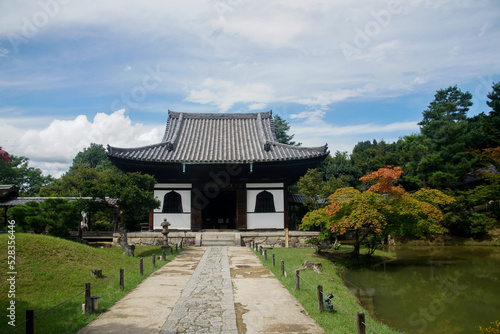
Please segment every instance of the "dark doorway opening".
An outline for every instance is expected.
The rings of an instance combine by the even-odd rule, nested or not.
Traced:
[[[236,229],[236,190],[221,190],[215,198],[211,199],[206,207],[202,209],[202,229]]]

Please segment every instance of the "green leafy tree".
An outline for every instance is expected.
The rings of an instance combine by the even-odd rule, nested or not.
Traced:
[[[491,114],[492,113],[496,116],[500,116],[500,82],[496,82],[498,83],[493,83],[492,87],[492,91],[487,94],[487,96],[490,101],[487,101],[487,105],[492,108]]]
[[[54,179],[49,175],[45,177],[40,169],[29,166],[29,159],[25,157],[20,157],[9,154],[9,158],[0,160],[0,184],[11,184],[16,186],[21,196],[30,197],[36,195],[42,187],[51,183]]]
[[[351,157],[353,163],[361,173],[361,175],[365,175],[373,171],[388,165],[400,165],[401,163],[400,155],[397,151],[397,143],[387,143],[383,140],[379,142],[373,140],[372,142],[368,141],[360,142],[354,147]]]
[[[473,188],[460,190],[460,189],[455,190],[454,195],[457,201],[451,206],[446,214],[444,225],[455,235],[467,237],[482,237],[497,224],[497,217],[500,217],[500,175],[493,173],[482,173],[483,183]]]
[[[301,177],[297,183],[297,187],[300,194],[305,195],[305,200],[303,204],[307,206],[310,210],[314,210],[324,206],[323,199],[325,198],[323,191],[324,184],[323,175],[316,169],[309,169],[305,175]]]
[[[111,165],[101,145],[92,144],[87,149],[77,154],[69,171],[50,185],[42,189],[41,194],[45,196],[72,196],[91,197],[95,200],[86,202],[84,210],[99,218],[111,217],[114,230],[120,233],[119,243],[127,254],[133,256],[133,247],[128,246],[127,235],[127,229],[136,227],[142,221],[147,218],[150,210],[158,207],[161,203],[155,199],[152,191],[156,182],[153,176],[137,173],[126,173]]]
[[[300,146],[301,144],[302,143],[297,143],[294,141],[292,141],[294,135],[289,135],[288,132],[290,129],[289,123],[278,115],[273,116],[273,124],[276,136],[279,143],[281,143],[291,145]]]
[[[107,157],[105,148],[99,144],[91,143],[89,147],[85,148],[77,154],[73,160],[70,170],[82,167],[94,168],[107,169],[112,167],[112,164],[108,157]]]
[[[96,209],[109,211],[113,221],[114,230],[120,233],[119,243],[127,254],[133,256],[133,248],[128,245],[127,238],[127,226],[132,226],[137,223],[137,217],[147,217],[150,209],[157,208],[160,203],[155,199],[152,191],[155,183],[154,177],[148,175],[137,173],[126,173],[113,166],[111,168],[103,169],[83,167],[75,168],[67,173],[51,187],[47,190],[51,195],[62,194],[65,196],[75,196],[92,197],[95,201],[88,204],[95,206],[89,209]]]
[[[421,127],[421,133],[432,138],[435,137],[439,128],[446,124],[464,121],[467,119],[467,112],[472,104],[472,94],[468,92],[463,92],[456,86],[450,87],[446,89],[441,89],[436,92],[434,99],[429,105],[427,109],[423,111],[423,120],[419,124]]]
[[[43,233],[47,233],[54,236],[63,237],[68,236],[70,230],[75,229],[78,225],[81,218],[80,214],[79,205],[77,201],[70,202],[65,199],[55,198],[53,199],[47,199],[41,202],[32,201],[22,205],[18,205],[13,207],[8,210],[8,216],[12,219],[16,221],[16,226],[26,232],[31,230],[38,234]]]
[[[487,94],[488,99],[487,104],[491,109],[488,115],[482,113],[469,119],[471,135],[472,137],[473,148],[478,149],[493,148],[500,147],[500,82],[498,82],[493,84],[492,91]]]
[[[305,200],[303,203],[310,210],[314,210],[327,205],[326,200],[330,194],[331,194],[336,190],[343,187],[349,186],[350,178],[345,175],[340,175],[337,179],[335,176],[331,175],[329,179],[325,181],[324,175],[319,168],[315,169],[309,169],[305,175],[300,178],[296,185],[297,190],[300,194],[305,195]]]
[[[358,179],[363,175],[361,171],[349,157],[347,152],[336,151],[335,156],[325,162],[324,166],[325,173],[325,177],[329,182],[333,177],[337,182],[338,186],[329,193],[330,194],[340,187],[350,187],[348,186],[356,187],[359,183]]]
[[[423,119],[419,124],[421,128],[421,134],[426,138],[420,143],[425,143],[420,148],[425,147],[426,153],[420,156],[418,161],[414,159],[410,164],[412,168],[410,178],[421,187],[446,187],[461,182],[472,169],[476,161],[469,151],[472,145],[469,123],[467,119],[467,112],[472,104],[472,95],[468,92],[463,92],[455,85],[446,89],[438,90],[433,101],[429,105],[427,109],[423,111]]]

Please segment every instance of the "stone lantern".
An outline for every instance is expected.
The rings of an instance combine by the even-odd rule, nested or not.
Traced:
[[[163,240],[163,246],[167,247],[168,245],[168,239],[169,227],[171,224],[167,221],[166,217],[161,224],[162,228]]]

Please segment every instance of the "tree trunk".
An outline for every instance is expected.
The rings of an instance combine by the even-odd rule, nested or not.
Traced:
[[[133,245],[129,245],[128,243],[127,236],[127,232],[124,221],[124,212],[121,210],[115,210],[113,217],[119,233],[118,243],[123,249],[125,254],[126,254],[133,257],[134,255],[135,246]]]
[[[352,256],[357,258],[358,256],[359,258],[360,246],[361,241],[359,239],[359,232],[357,228],[355,231],[355,240],[354,249],[352,253]]]

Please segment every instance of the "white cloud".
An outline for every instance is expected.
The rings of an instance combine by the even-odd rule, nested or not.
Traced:
[[[312,106],[316,105],[321,106],[327,106],[333,103],[342,101],[349,98],[355,97],[361,94],[364,89],[337,89],[339,90],[329,91],[312,92],[309,97],[301,97],[294,100],[301,104]]]
[[[215,105],[223,112],[228,111],[235,103],[250,103],[253,107],[262,106],[275,99],[272,88],[265,84],[259,83],[239,85],[233,81],[225,80],[215,80],[211,78],[206,78],[198,88],[190,91],[186,99],[186,101],[197,103]]]
[[[0,48],[0,57],[7,57],[9,53],[9,50],[5,48],[1,47]]]
[[[39,130],[30,130],[23,132],[12,127],[8,128],[10,134],[17,136],[16,141],[9,144],[9,152],[15,155],[20,155],[29,157],[31,164],[55,176],[59,176],[69,168],[75,155],[92,143],[122,147],[134,147],[152,144],[160,142],[164,131],[164,126],[148,127],[141,124],[132,124],[130,118],[124,115],[124,110],[120,110],[110,114],[97,113],[92,121],[88,120],[86,116],[80,115],[72,120],[54,120],[46,128]]]
[[[318,110],[314,111],[305,111],[301,112],[298,114],[293,114],[290,116],[291,120],[297,120],[295,119],[304,120],[305,125],[306,124],[313,124],[315,125],[323,123],[323,119],[326,114],[326,112],[322,110]]]

